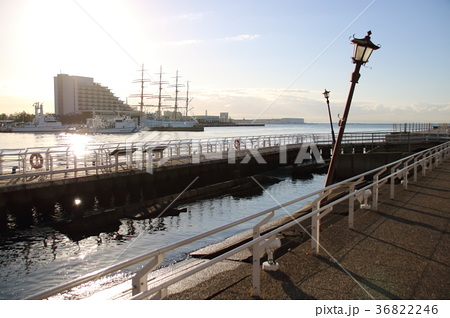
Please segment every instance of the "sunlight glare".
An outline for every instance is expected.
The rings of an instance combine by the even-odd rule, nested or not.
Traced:
[[[74,155],[78,157],[83,157],[86,153],[87,155],[87,150],[86,148],[88,144],[92,141],[92,137],[88,135],[76,134],[67,134],[66,138],[71,150],[74,154]]]

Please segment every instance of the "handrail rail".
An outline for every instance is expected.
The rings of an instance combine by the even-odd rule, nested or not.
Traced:
[[[445,159],[450,157],[450,142],[447,142],[366,172],[287,202],[195,236],[152,251],[89,274],[38,294],[32,296],[27,299],[44,299],[87,282],[150,259],[154,260],[137,273],[133,279],[133,299],[143,299],[157,292],[160,298],[165,296],[164,290],[170,285],[182,279],[218,262],[235,253],[255,245],[257,253],[253,253],[254,263],[259,265],[260,254],[258,250],[272,238],[284,230],[308,218],[312,218],[312,248],[317,254],[319,250],[319,223],[321,218],[330,212],[334,205],[349,199],[349,227],[353,228],[353,203],[359,195],[370,189],[376,189],[391,179],[391,197],[393,197],[393,185],[396,178],[404,178],[403,187],[407,187],[408,174],[409,170],[414,168],[414,181],[416,177],[418,164],[422,166],[425,175],[425,169],[432,169],[433,164],[438,165]],[[147,275],[150,271],[154,270],[163,258],[164,253],[230,228],[299,202],[313,197],[317,197],[312,203],[312,211],[297,218],[263,235],[258,235],[248,242],[233,249],[179,276],[157,286],[147,290]],[[335,189],[349,188],[348,193],[332,200],[323,206],[319,206],[322,199]],[[365,178],[373,175],[373,181],[358,189],[354,188]],[[259,294],[259,275],[254,280],[254,293]],[[374,210],[378,208],[378,194],[372,197]],[[260,224],[255,228],[258,234]],[[136,286],[138,282],[142,282],[142,286]],[[379,178],[383,173],[387,174],[380,179]],[[258,272],[254,269],[253,275]],[[398,168],[403,162],[403,167]],[[413,163],[409,164],[413,159]]]
[[[123,171],[138,170],[147,170],[164,165],[173,165],[187,163],[197,163],[218,158],[224,153],[231,151],[241,152],[245,150],[268,150],[273,148],[300,145],[307,143],[312,143],[325,146],[332,143],[331,134],[281,134],[277,135],[246,136],[175,140],[132,141],[123,143],[93,144],[87,144],[81,149],[71,145],[45,146],[21,149],[0,149],[0,180],[9,180],[8,183],[3,182],[0,186],[6,187],[11,184],[44,181],[59,174],[59,178],[68,179],[91,173],[100,174]],[[431,140],[436,137],[443,141],[442,136],[424,132],[412,135],[408,133],[389,134],[385,132],[370,132],[366,133],[346,133],[343,140],[343,144],[365,143],[373,145],[386,142],[410,142],[416,140]],[[39,153],[42,157],[40,163],[33,162],[31,156]],[[159,148],[158,158],[151,150]],[[29,178],[38,176],[41,178]],[[121,150],[120,155],[117,150]],[[150,149],[151,153],[146,152]]]

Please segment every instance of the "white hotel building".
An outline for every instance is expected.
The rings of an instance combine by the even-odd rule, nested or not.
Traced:
[[[61,115],[87,113],[93,112],[112,115],[118,112],[129,115],[137,115],[138,113],[113,94],[109,88],[94,82],[93,78],[77,76],[73,76],[65,74],[58,74],[54,79],[55,107],[55,115]]]

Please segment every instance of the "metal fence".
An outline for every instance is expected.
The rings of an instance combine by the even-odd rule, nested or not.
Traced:
[[[279,151],[281,147],[300,146],[307,143],[312,143],[316,145],[331,146],[331,134],[288,134],[281,135],[246,136],[202,139],[170,140],[132,141],[124,143],[88,144],[82,147],[69,145],[48,147],[37,147],[21,149],[0,149],[0,186],[4,187],[22,183],[49,181],[124,171],[137,170],[147,170],[162,166],[199,163],[209,160],[225,159],[232,151],[234,155],[245,155],[250,149],[262,152]],[[348,133],[344,135],[342,146],[357,144],[373,146],[388,142],[393,143],[417,142],[435,140],[448,140],[448,133],[437,133],[432,131],[414,134],[406,133],[391,134],[387,132],[363,133]]]
[[[0,149],[0,186],[6,186],[30,182],[49,181],[130,170],[147,170],[154,167],[191,163],[199,163],[206,160],[220,159],[225,158],[230,151],[239,153],[251,149],[266,150],[283,146],[315,142],[319,141],[330,144],[331,137],[327,135],[311,135],[296,134],[288,135],[241,136],[237,137],[203,139],[132,141],[124,143],[88,144],[82,147],[69,145],[46,147],[36,147],[21,149]]]
[[[447,123],[434,124],[430,123],[405,123],[401,124],[395,123],[393,125],[393,132],[427,132],[433,130],[440,130],[442,131],[447,130],[447,132],[450,128],[449,124]]]
[[[253,295],[259,296],[261,288],[260,281],[260,274],[261,270],[260,259],[265,252],[271,253],[272,243],[276,241],[279,234],[283,231],[299,225],[304,220],[311,219],[311,248],[317,254],[320,249],[320,239],[319,234],[320,220],[326,215],[331,212],[336,205],[348,200],[348,228],[353,228],[354,223],[355,201],[361,202],[360,208],[377,210],[380,187],[388,183],[390,187],[390,196],[393,200],[395,193],[395,181],[401,179],[405,189],[410,181],[417,181],[420,167],[423,176],[446,160],[450,159],[450,142],[437,146],[423,151],[351,178],[283,204],[271,208],[218,228],[195,236],[106,268],[33,296],[29,299],[44,299],[96,279],[142,262],[147,261],[132,279],[130,289],[132,299],[163,299],[167,294],[168,287],[227,258],[232,255],[251,248],[253,260],[252,272]],[[148,275],[163,262],[165,253],[179,247],[257,218],[263,218],[252,228],[253,239],[231,250],[188,270],[183,273],[157,285],[148,288]],[[312,200],[312,211],[262,235],[260,227],[273,217],[276,210],[295,205],[302,206],[306,200]],[[330,196],[333,191],[339,191],[340,195],[336,198],[329,198],[326,204],[322,205],[323,199]]]

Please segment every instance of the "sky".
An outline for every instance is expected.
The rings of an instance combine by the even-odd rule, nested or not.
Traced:
[[[140,93],[140,84],[134,82],[140,78],[140,68],[144,65],[146,79],[157,81],[159,69],[163,68],[163,79],[173,84],[178,70],[180,85],[189,81],[191,115],[216,115],[226,111],[233,119],[278,118],[304,118],[307,123],[328,122],[328,113],[323,91],[329,89],[331,111],[334,122],[343,112],[350,86],[350,76],[354,69],[351,59],[353,52],[352,37],[362,38],[371,30],[373,43],[381,46],[361,70],[361,77],[355,91],[348,121],[358,123],[450,122],[450,63],[449,58],[450,0],[315,0],[278,1],[226,0],[0,0],[0,113],[33,112],[32,103],[43,102],[45,112],[54,112],[54,77],[59,73],[91,77],[94,81],[110,88],[120,99],[133,105],[139,102],[130,96]],[[157,85],[147,83],[146,94],[157,94]],[[174,96],[174,87],[168,87],[163,93]],[[155,100],[146,100],[147,104],[154,104]],[[183,97],[185,88],[180,87]]]

